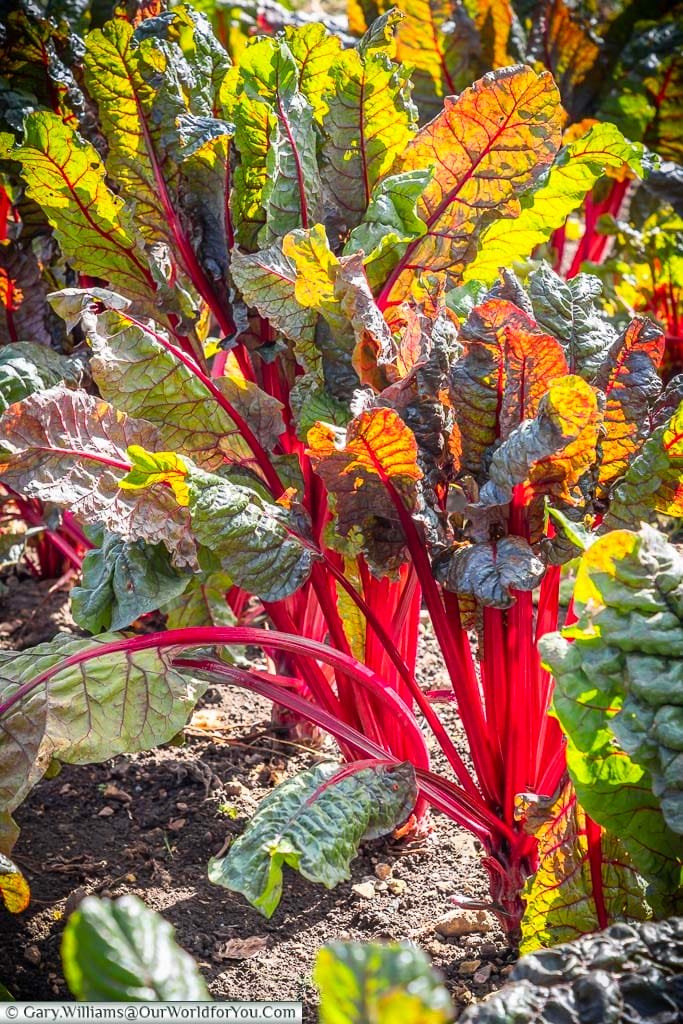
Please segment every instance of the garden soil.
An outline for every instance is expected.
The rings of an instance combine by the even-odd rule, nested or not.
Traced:
[[[283,900],[271,921],[264,920],[242,897],[208,883],[206,863],[240,833],[261,799],[285,777],[334,754],[333,745],[314,752],[278,739],[271,728],[269,704],[261,699],[228,687],[208,690],[180,745],[170,745],[147,754],[120,757],[99,766],[64,767],[57,777],[41,782],[15,816],[23,830],[13,855],[31,883],[33,898],[30,908],[17,918],[1,913],[0,979],[18,999],[68,999],[58,952],[65,919],[87,893],[114,897],[133,892],[174,924],[179,942],[195,957],[215,999],[302,999],[305,1021],[315,1021],[314,959],[320,946],[332,940],[410,940],[428,952],[452,992],[458,1011],[501,985],[513,957],[494,921],[487,932],[445,939],[434,928],[453,908],[451,898],[486,899],[487,885],[474,838],[441,815],[433,815],[431,832],[413,841],[386,839],[366,844],[352,866],[352,879],[331,892],[287,870]],[[68,612],[68,594],[50,584],[9,577],[0,596],[0,647],[21,649],[51,638],[58,631],[76,631]],[[424,635],[418,675],[425,689],[443,685],[443,666],[434,644]]]

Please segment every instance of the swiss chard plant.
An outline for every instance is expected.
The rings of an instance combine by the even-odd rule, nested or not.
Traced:
[[[21,128],[0,137],[3,158],[77,277],[50,294],[53,309],[88,349],[91,386],[45,381],[8,406],[1,421],[1,480],[21,498],[66,508],[92,538],[72,609],[92,639],[61,638],[26,654],[3,654],[0,701],[0,823],[6,853],[17,833],[11,815],[53,760],[79,764],[168,741],[182,726],[206,679],[246,687],[334,736],[343,764],[319,767],[277,790],[211,875],[271,915],[278,904],[283,862],[330,886],[345,877],[362,836],[427,826],[430,805],[472,831],[483,843],[494,911],[517,940],[526,902],[525,947],[621,919],[665,912],[672,885],[650,903],[647,871],[566,782],[567,746],[557,718],[548,716],[553,684],[537,645],[558,627],[561,567],[594,536],[661,515],[681,516],[680,379],[661,387],[665,332],[644,315],[629,315],[595,275],[562,276],[544,259],[572,217],[587,220],[586,198],[610,173],[632,190],[655,162],[641,142],[632,142],[611,122],[564,123],[585,113],[581,90],[559,58],[544,71],[528,36],[525,64],[510,64],[512,40],[489,36],[490,4],[462,14],[482,45],[473,71],[467,35],[448,37],[457,62],[440,94],[419,58],[426,43],[413,40],[413,81],[407,68],[410,16],[387,11],[350,47],[316,23],[248,41],[232,61],[203,16],[184,4],[154,17],[117,17],[89,32],[72,87],[26,113]],[[444,660],[443,687],[426,693],[415,676],[419,618],[424,604]],[[124,631],[155,606],[167,613],[168,630],[138,637]],[[271,656],[268,673],[230,658],[234,650],[254,643]],[[469,758],[458,748],[439,711],[454,704],[467,738]],[[433,732],[449,771],[432,771],[426,732]],[[549,855],[558,828],[571,858]],[[550,888],[574,908],[557,916]]]

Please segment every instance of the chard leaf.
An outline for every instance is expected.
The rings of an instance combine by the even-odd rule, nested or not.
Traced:
[[[564,503],[572,503],[572,491],[583,476],[594,465],[601,419],[594,390],[580,377],[570,375],[554,380],[541,400],[534,420],[524,420],[495,451],[491,459],[488,480],[480,492],[480,504],[505,504],[511,501],[514,486],[527,480],[534,497],[551,493]]]
[[[680,779],[682,716],[680,701],[683,658],[683,562],[679,553],[658,533],[645,525],[639,534],[616,530],[597,541],[584,553],[577,575],[574,597],[578,623],[540,640],[541,655],[555,678],[553,709],[567,735],[567,764],[580,801],[587,814],[622,840],[634,866],[650,884],[648,899],[656,913],[666,913],[680,884],[680,839],[676,833],[683,831],[683,800]]]
[[[204,686],[190,682],[171,667],[170,655],[158,650],[107,652],[106,642],[120,638],[113,634],[106,634],[86,640],[61,635],[49,643],[41,644],[24,653],[0,652],[0,813],[10,815],[42,777],[53,759],[72,764],[97,763],[120,754],[150,749],[171,739],[183,727]],[[70,666],[68,659],[88,651],[101,652],[102,656]],[[3,827],[0,844],[7,849],[10,832]]]
[[[637,316],[611,346],[596,377],[596,384],[605,394],[604,426],[605,436],[602,441],[602,453],[598,474],[599,484],[604,491],[625,472],[631,458],[638,449],[648,432],[650,407],[658,396],[661,389],[661,381],[657,371],[664,352],[665,339],[661,329],[651,321]]]
[[[447,0],[403,0],[401,10],[405,17],[399,25],[396,34],[396,60],[412,69],[413,94],[420,111],[422,122],[426,121],[440,112],[445,98],[461,92],[476,76],[480,67],[480,42],[476,28],[463,5],[451,3]]]
[[[256,491],[197,469],[188,472],[189,508],[193,532],[197,540],[216,555],[236,585],[266,601],[278,601],[295,592],[308,578],[317,555],[314,548],[299,538],[285,508],[262,499]]]
[[[683,148],[678,121],[681,91],[683,84],[683,61],[680,54],[683,41],[683,22],[679,7],[675,7],[673,11],[657,19],[640,21],[633,35],[626,46],[613,76],[614,85],[600,111],[600,116],[619,125],[628,137],[642,141],[657,152],[665,160],[683,163]]]
[[[314,308],[300,304],[296,296],[297,268],[290,258],[282,252],[280,242],[266,249],[263,249],[252,255],[233,250],[231,270],[233,278],[239,288],[246,303],[255,308],[274,328],[294,343],[297,360],[308,372],[319,372],[321,357],[315,346],[315,329],[318,316]]]
[[[353,228],[360,222],[378,183],[387,174],[414,134],[416,110],[411,103],[406,69],[391,62],[383,50],[374,48],[367,52],[356,49],[346,49],[340,54],[330,69],[331,87],[325,98],[328,108],[322,124],[326,142],[324,149],[325,185],[333,202],[340,211],[340,222],[347,228]]]
[[[507,267],[530,256],[535,248],[548,240],[554,230],[562,226],[570,213],[581,205],[595,183],[608,168],[621,168],[624,163],[643,177],[643,146],[627,141],[613,124],[600,123],[593,126],[580,138],[571,141],[559,151],[553,164],[538,184],[521,198],[521,208],[512,231],[506,219],[496,220],[481,233],[478,253],[463,272],[463,281],[480,281],[490,285],[496,280],[500,268]]]
[[[299,871],[305,878],[332,888],[350,877],[350,865],[363,838],[375,838],[389,832],[408,816],[416,800],[416,780],[411,762],[396,764],[358,762],[354,765],[321,764],[281,783],[262,803],[243,834],[234,841],[225,857],[210,859],[209,878],[213,883],[240,893],[268,919],[272,916],[281,899],[285,864]]]
[[[56,114],[48,111],[38,111],[28,115],[24,123],[24,142],[11,148],[9,135],[0,137],[0,155],[20,163],[28,194],[40,207],[54,229],[63,253],[80,273],[106,280],[116,289],[131,297],[145,301],[154,300],[156,286],[143,251],[121,199],[110,190],[105,181],[105,169],[95,148],[84,140]]]
[[[320,1024],[356,1024],[365,1017],[377,1024],[445,1024],[452,1019],[453,1007],[449,993],[440,978],[432,969],[425,953],[409,943],[346,943],[336,942],[323,947],[318,953],[314,973],[314,981],[320,992]]]
[[[525,954],[546,946],[553,946],[600,929],[603,912],[608,922],[648,919],[652,914],[645,897],[645,883],[635,870],[628,854],[616,836],[597,827],[590,827],[571,783],[567,779],[554,797],[539,797],[524,793],[517,797],[516,816],[524,821],[524,829],[538,840],[538,868],[525,884],[523,895],[526,904],[522,925],[521,953]]]
[[[464,350],[462,357],[453,365],[450,376],[450,390],[456,420],[450,445],[457,470],[482,475],[482,460],[485,453],[498,439],[505,440],[522,421],[535,417],[541,398],[551,382],[567,373],[567,365],[561,345],[551,336],[543,333],[533,319],[511,302],[501,299],[490,299],[473,309],[459,334]]]
[[[527,542],[522,537],[508,536],[494,542],[474,544],[456,549],[450,558],[445,586],[450,590],[460,595],[470,595],[484,605],[502,608],[510,607],[515,602],[511,590],[529,591],[538,585],[545,572],[545,565],[535,554]]]
[[[134,895],[126,895],[114,901],[87,896],[68,920],[62,940],[61,951],[65,978],[73,995],[80,1000],[126,1002],[168,1001],[210,1001],[207,988],[194,960],[175,942],[175,929],[158,913],[150,909]]]
[[[235,618],[226,598],[227,592],[233,587],[233,581],[227,573],[222,571],[206,572],[193,576],[181,596],[176,597],[160,608],[167,616],[167,629],[185,628],[192,626],[223,626],[235,624]]]
[[[321,219],[321,185],[317,162],[313,110],[299,89],[299,68],[285,42],[263,37],[246,47],[241,56],[239,67],[239,81],[240,97],[233,107],[233,115],[239,129],[236,138],[244,173],[254,173],[262,177],[262,190],[259,197],[253,196],[266,212],[265,224],[258,232],[259,245],[265,247],[295,228],[308,226]],[[244,134],[251,130],[251,114],[260,104],[268,117],[264,139],[260,122],[264,115],[257,113],[258,146],[255,141],[243,146]],[[252,239],[241,239],[238,233],[238,240],[247,246]]]
[[[284,31],[284,39],[297,65],[299,73],[299,88],[311,106],[317,123],[321,124],[328,110],[327,95],[332,86],[331,69],[341,50],[341,41],[338,36],[330,33],[322,23],[312,23],[298,26],[286,25]]]
[[[381,293],[381,305],[402,300],[409,293],[414,273],[448,273],[454,284],[459,283],[465,267],[475,255],[481,231],[491,219],[517,217],[520,211],[519,195],[529,188],[552,162],[560,141],[561,109],[557,89],[548,73],[537,74],[527,67],[513,67],[490,73],[456,97],[447,97],[443,111],[413,138],[393,168],[396,173],[434,167],[434,175],[418,202],[418,212],[428,228],[424,236],[409,244],[400,264],[392,273]]]
[[[617,484],[605,521],[605,527],[611,529],[618,527],[637,527],[640,522],[650,519],[653,511],[677,518],[683,517],[683,400],[669,422],[655,430],[645,442],[637,456],[630,465],[621,481]]]
[[[20,913],[28,907],[30,900],[30,890],[27,880],[14,862],[0,852],[0,895],[6,909],[11,913]]]
[[[107,630],[121,630],[131,625],[140,616],[153,611],[184,592],[191,577],[173,568],[168,550],[162,543],[152,545],[141,541],[127,542],[106,530],[98,546],[88,552],[83,561],[81,584],[71,591],[71,611],[77,624],[94,634]]]
[[[417,446],[414,435],[393,410],[386,408],[376,408],[363,413],[351,421],[346,432],[319,421],[308,433],[308,449],[313,465],[336,504],[336,531],[344,538],[360,535],[360,542],[368,560],[376,572],[383,575],[398,568],[405,559],[405,539],[398,512],[391,495],[392,489],[411,515],[417,510],[419,501],[418,483],[423,474],[417,463]]]
[[[273,448],[284,429],[280,403],[249,381],[236,374],[223,376],[208,383],[194,363],[161,334],[152,331],[123,312],[108,310],[98,315],[86,314],[84,324],[93,353],[91,364],[93,376],[103,396],[129,415],[144,418],[157,428],[163,447],[184,453],[203,468],[213,470],[227,461],[249,466],[255,461],[251,449],[230,413],[245,421],[263,446]]]
[[[196,548],[190,535],[187,513],[178,507],[170,490],[161,484],[144,493],[137,494],[121,489],[121,480],[130,467],[126,449],[135,443],[151,449],[162,446],[156,429],[146,421],[129,418],[106,403],[82,391],[71,391],[63,387],[56,387],[32,395],[7,409],[0,423],[0,478],[19,493],[67,508],[86,523],[100,523],[126,540],[142,540],[153,544],[162,541],[172,553],[177,566],[194,565]]]
[[[386,177],[376,185],[360,224],[353,229],[344,250],[345,255],[362,251],[365,255],[364,264],[370,285],[374,289],[379,287],[398,263],[409,243],[425,234],[426,226],[423,220],[417,215],[416,204],[432,177],[432,169],[411,171]]]
[[[124,198],[135,210],[136,223],[147,243],[165,242],[172,260],[188,275],[202,297],[222,306],[227,320],[230,314],[222,294],[226,293],[228,255],[225,240],[225,184],[228,154],[226,140],[233,129],[213,115],[221,112],[220,84],[231,62],[213,37],[203,15],[181,6],[163,18],[150,18],[136,30],[126,19],[115,18],[87,35],[84,76],[90,93],[97,102],[103,132],[108,143],[107,170]],[[185,228],[191,216],[192,234]]]
[[[0,413],[4,413],[8,407],[35,392],[55,385],[63,381],[72,384],[78,383],[81,368],[76,360],[68,359],[46,346],[27,341],[15,343],[0,350]]]
[[[600,44],[585,21],[571,9],[565,0],[544,0],[535,15],[529,41],[529,56],[539,61],[549,69],[560,91],[565,108],[575,115],[580,114],[592,97],[595,87],[595,70],[600,58]]]
[[[618,337],[614,328],[593,301],[602,295],[603,286],[598,277],[582,273],[567,282],[556,274],[546,262],[529,275],[529,293],[535,318],[541,328],[554,335],[564,346],[570,371],[593,383],[600,368],[607,358],[607,353]]]
[[[678,971],[679,953],[682,930],[680,920],[634,924],[618,923],[599,933],[585,935],[573,941],[527,955],[515,964],[508,983],[484,1000],[469,1007],[459,1019],[462,1024],[549,1024],[559,1019],[568,1024],[578,1024],[590,1016],[617,1024],[655,1024],[664,1017],[674,1021],[680,1016],[681,999],[673,979]]]

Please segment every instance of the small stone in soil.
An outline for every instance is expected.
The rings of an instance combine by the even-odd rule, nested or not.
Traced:
[[[115,810],[110,806],[103,806],[98,813],[97,817],[109,817],[115,814]]]
[[[462,976],[469,976],[475,974],[481,965],[481,960],[462,960],[458,967],[458,973]]]
[[[514,964],[510,964],[503,967],[499,972],[502,976],[507,977],[512,971],[515,965]]]
[[[497,948],[495,943],[487,941],[481,944],[479,951],[481,956],[488,957],[493,957],[497,952]]]
[[[175,832],[179,831],[185,826],[186,822],[186,818],[179,818],[171,820],[168,824],[168,829]]]
[[[454,911],[447,914],[437,922],[434,927],[436,932],[447,937],[461,936],[474,933],[484,933],[490,930],[491,924],[489,916],[483,911]]]
[[[392,873],[392,869],[390,865],[382,862],[376,864],[374,871],[378,879],[382,881],[389,879]]]
[[[24,958],[30,963],[37,966],[41,961],[41,953],[39,949],[36,945],[30,945],[24,949]]]
[[[359,883],[352,886],[352,891],[359,897],[363,899],[373,899],[376,895],[376,891],[373,883],[368,881]]]
[[[394,895],[400,895],[405,892],[407,888],[407,884],[404,880],[391,878],[387,881],[387,886],[390,892]]]
[[[491,964],[485,964],[473,974],[473,981],[477,984],[484,984],[489,981],[492,971]]]

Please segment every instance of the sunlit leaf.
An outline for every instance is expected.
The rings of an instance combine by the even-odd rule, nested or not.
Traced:
[[[377,1024],[446,1024],[451,1020],[453,1010],[450,995],[423,952],[412,944],[348,943],[335,942],[322,948],[318,953],[314,973],[314,981],[320,991],[320,1024],[356,1024],[365,1014]]]
[[[64,254],[81,273],[104,279],[128,296],[145,300],[153,299],[157,287],[122,200],[110,190],[105,181],[105,169],[96,150],[52,112],[40,111],[29,115],[25,121],[23,144],[12,147],[10,136],[0,137],[0,152],[4,157],[19,161],[29,196],[38,203],[54,229]]]
[[[654,512],[678,518],[683,517],[683,400],[669,421],[655,430],[642,446],[639,453],[629,466],[622,480],[617,484],[604,525],[612,530],[616,527],[637,527],[641,521],[647,522]]]
[[[569,941],[600,928],[602,919],[595,901],[599,900],[608,922],[648,919],[652,914],[645,897],[645,882],[636,872],[627,853],[616,836],[595,826],[589,831],[584,810],[578,802],[572,784],[567,780],[553,797],[537,797],[524,793],[517,798],[516,814],[524,822],[524,828],[538,840],[539,865],[524,887],[525,911],[522,921],[521,953]]]
[[[480,232],[494,218],[519,216],[520,207],[519,195],[529,188],[552,162],[560,142],[561,114],[558,91],[548,73],[537,74],[527,67],[514,67],[490,73],[455,98],[446,98],[443,111],[417,134],[395,166],[397,173],[434,166],[434,175],[418,203],[418,212],[428,227],[425,236],[412,242],[381,292],[381,305],[401,300],[409,291],[412,277],[419,272],[447,272],[455,284],[460,280],[465,267],[476,253]]]
[[[606,395],[604,418],[605,435],[601,442],[602,456],[599,471],[599,481],[604,490],[625,472],[630,460],[649,431],[649,409],[661,390],[661,382],[657,371],[663,356],[665,340],[661,329],[650,320],[638,317],[634,319],[610,347],[603,364],[596,375],[595,383]]]
[[[30,900],[30,890],[27,880],[14,862],[0,852],[0,895],[6,909],[11,913],[20,913],[28,907]]]
[[[378,182],[387,174],[414,134],[416,112],[410,101],[406,70],[391,61],[385,52],[375,48],[365,52],[362,48],[343,50],[330,69],[332,84],[325,98],[329,108],[322,122],[326,140],[324,151],[325,186],[340,212],[342,223],[348,228],[353,228],[360,222]]]
[[[392,409],[378,408],[364,413],[352,420],[346,431],[333,429],[329,424],[319,423],[310,430],[308,436],[309,453],[315,469],[336,501],[336,528],[343,538],[356,531],[360,533],[364,550],[372,565],[382,574],[398,567],[404,559],[405,541],[398,514],[387,485],[394,490],[409,512],[415,512],[418,502],[417,484],[423,475],[417,464],[417,447],[414,436]]]
[[[463,281],[475,280],[490,284],[494,282],[500,268],[509,267],[515,262],[531,256],[535,247],[547,241],[554,230],[562,226],[569,214],[580,206],[595,183],[604,173],[607,168],[620,168],[625,162],[642,177],[643,171],[643,147],[626,140],[614,125],[603,123],[590,128],[586,134],[563,147],[547,174],[534,189],[521,197],[521,210],[515,221],[513,231],[507,219],[496,221],[481,233],[479,253],[463,272]]]
[[[555,338],[544,333],[530,316],[511,302],[500,299],[490,299],[474,309],[460,331],[460,339],[464,346],[463,356],[452,366],[450,386],[456,422],[451,443],[457,469],[480,474],[484,452],[497,440],[505,440],[520,423],[535,416],[541,398],[553,380],[566,374],[568,369],[562,346]]]

